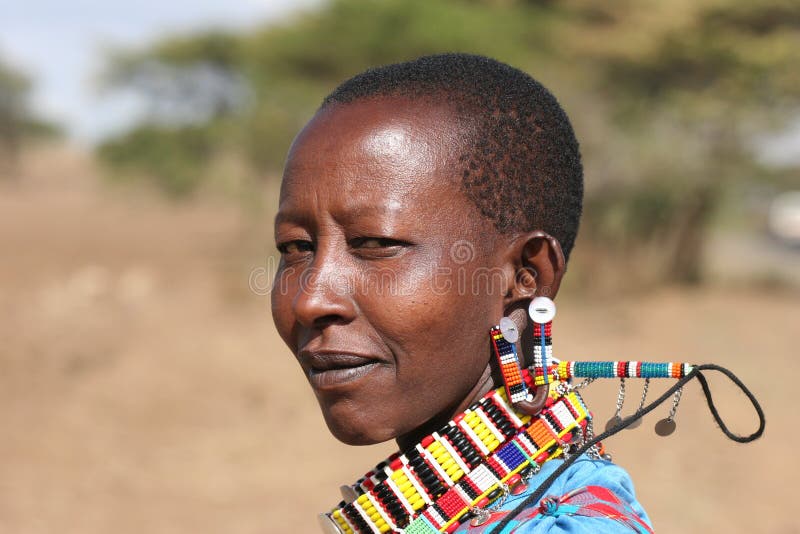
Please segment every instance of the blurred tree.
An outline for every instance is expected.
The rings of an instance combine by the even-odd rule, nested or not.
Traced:
[[[0,61],[0,178],[5,178],[13,175],[13,169],[19,154],[22,142],[26,138],[57,135],[58,130],[55,126],[35,117],[28,106],[28,98],[31,87],[29,79],[13,68]]]
[[[597,71],[604,100],[612,103],[616,136],[637,153],[637,173],[625,188],[631,197],[623,225],[626,229],[608,230],[608,223],[620,215],[616,209],[591,209],[595,202],[618,204],[608,197],[616,188],[589,197],[588,221],[603,238],[600,243],[622,244],[621,253],[632,248],[618,237],[625,236],[637,246],[648,244],[666,252],[658,256],[661,277],[686,282],[698,281],[708,222],[725,189],[774,177],[774,173],[761,167],[754,155],[754,138],[758,133],[786,126],[787,120],[800,118],[800,3],[781,0],[756,1],[700,2],[678,16],[666,12],[646,14],[664,16],[660,23],[645,23],[640,29],[630,22],[645,16],[645,12],[627,14],[627,23],[616,14],[614,23],[585,28],[584,40],[574,40],[576,58],[595,58],[603,63]],[[644,40],[642,30],[654,32]],[[625,192],[617,192],[617,199],[625,198]]]
[[[168,38],[143,51],[118,53],[110,61],[104,84],[110,89],[134,89],[151,101],[151,112],[130,132],[99,147],[99,155],[119,169],[147,174],[172,193],[187,193],[211,175],[203,170],[220,154],[237,153],[260,175],[278,172],[293,135],[313,113],[323,96],[342,80],[370,66],[453,49],[496,57],[532,73],[562,99],[582,141],[587,173],[586,217],[581,234],[584,262],[573,260],[573,267],[591,283],[596,253],[641,266],[643,280],[696,281],[707,224],[724,188],[776,174],[759,166],[751,147],[754,135],[781,127],[800,106],[800,5],[789,0],[701,0],[694,2],[629,1],[601,3],[586,0],[333,0],[316,9],[296,16],[284,24],[263,27],[241,34],[214,32]]]
[[[24,125],[25,105],[25,98],[29,89],[29,81],[19,73],[0,62],[0,172],[5,176],[10,176],[12,167],[17,158]]]

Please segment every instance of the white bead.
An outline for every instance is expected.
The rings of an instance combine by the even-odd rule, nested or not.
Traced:
[[[533,298],[529,306],[529,314],[534,323],[541,324],[547,323],[553,320],[556,312],[556,308],[554,303],[550,298],[540,296]]]
[[[513,344],[517,342],[519,338],[519,332],[516,325],[513,320],[508,317],[502,317],[499,323],[500,331],[503,336],[507,342]]]

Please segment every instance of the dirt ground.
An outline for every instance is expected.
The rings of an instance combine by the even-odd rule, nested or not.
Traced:
[[[316,513],[338,502],[338,485],[353,480],[391,450],[391,444],[360,449],[341,445],[329,436],[303,376],[274,331],[266,297],[250,290],[250,273],[267,265],[270,216],[246,214],[227,203],[202,200],[176,206],[148,194],[97,187],[88,161],[72,152],[29,155],[20,179],[0,184],[0,533],[25,534],[157,534],[317,532]],[[727,441],[711,419],[696,382],[689,387],[677,414],[678,430],[671,438],[658,438],[651,428],[669,409],[665,406],[638,428],[606,443],[617,462],[629,470],[659,533],[800,533],[793,486],[799,476],[796,391],[799,300],[797,292],[740,288],[698,290],[663,290],[638,297],[582,299],[572,294],[560,300],[555,335],[556,354],[562,358],[712,361],[733,369],[761,399],[769,421],[764,439],[745,446]],[[729,383],[711,380],[720,408],[735,430],[745,434],[755,427],[754,415]],[[602,423],[611,415],[616,394],[614,384],[592,386],[586,397]],[[638,398],[640,385],[633,383],[631,396]]]

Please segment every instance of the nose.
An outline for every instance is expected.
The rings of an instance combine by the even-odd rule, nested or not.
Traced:
[[[318,254],[315,262],[301,273],[296,293],[292,302],[295,318],[300,324],[310,329],[319,329],[331,324],[343,324],[352,321],[356,314],[356,307],[353,299],[354,289],[347,269],[342,267],[329,256]]]

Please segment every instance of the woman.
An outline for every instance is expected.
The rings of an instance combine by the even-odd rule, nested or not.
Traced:
[[[488,439],[509,420],[509,437],[563,400],[563,390],[528,382],[531,394],[513,405],[490,396],[505,385],[495,350],[499,343],[516,341],[491,330],[505,316],[504,335],[514,339],[513,330],[525,330],[524,339],[533,339],[532,322],[520,319],[534,297],[556,297],[577,230],[582,203],[582,171],[578,146],[568,119],[553,96],[524,72],[479,56],[452,54],[426,57],[365,72],[339,86],[295,139],[286,163],[275,226],[276,242],[282,258],[273,293],[273,315],[280,335],[295,354],[316,395],[330,431],[345,444],[362,445],[395,439],[401,451],[369,476],[344,490],[346,502],[321,520],[329,531],[488,532],[563,462],[572,441],[583,437],[588,419],[575,404],[572,424],[554,444],[516,473],[485,465],[492,452],[487,441],[459,423],[466,416],[476,418],[475,403],[489,396],[479,427]],[[503,532],[650,532],[649,522],[624,471],[603,459],[596,453],[579,459],[549,487],[550,501],[534,503],[516,516]],[[467,488],[466,476],[479,467],[494,481],[485,488],[476,480]],[[520,350],[529,365],[532,348],[522,344]],[[454,435],[443,439],[439,429],[451,429]]]

